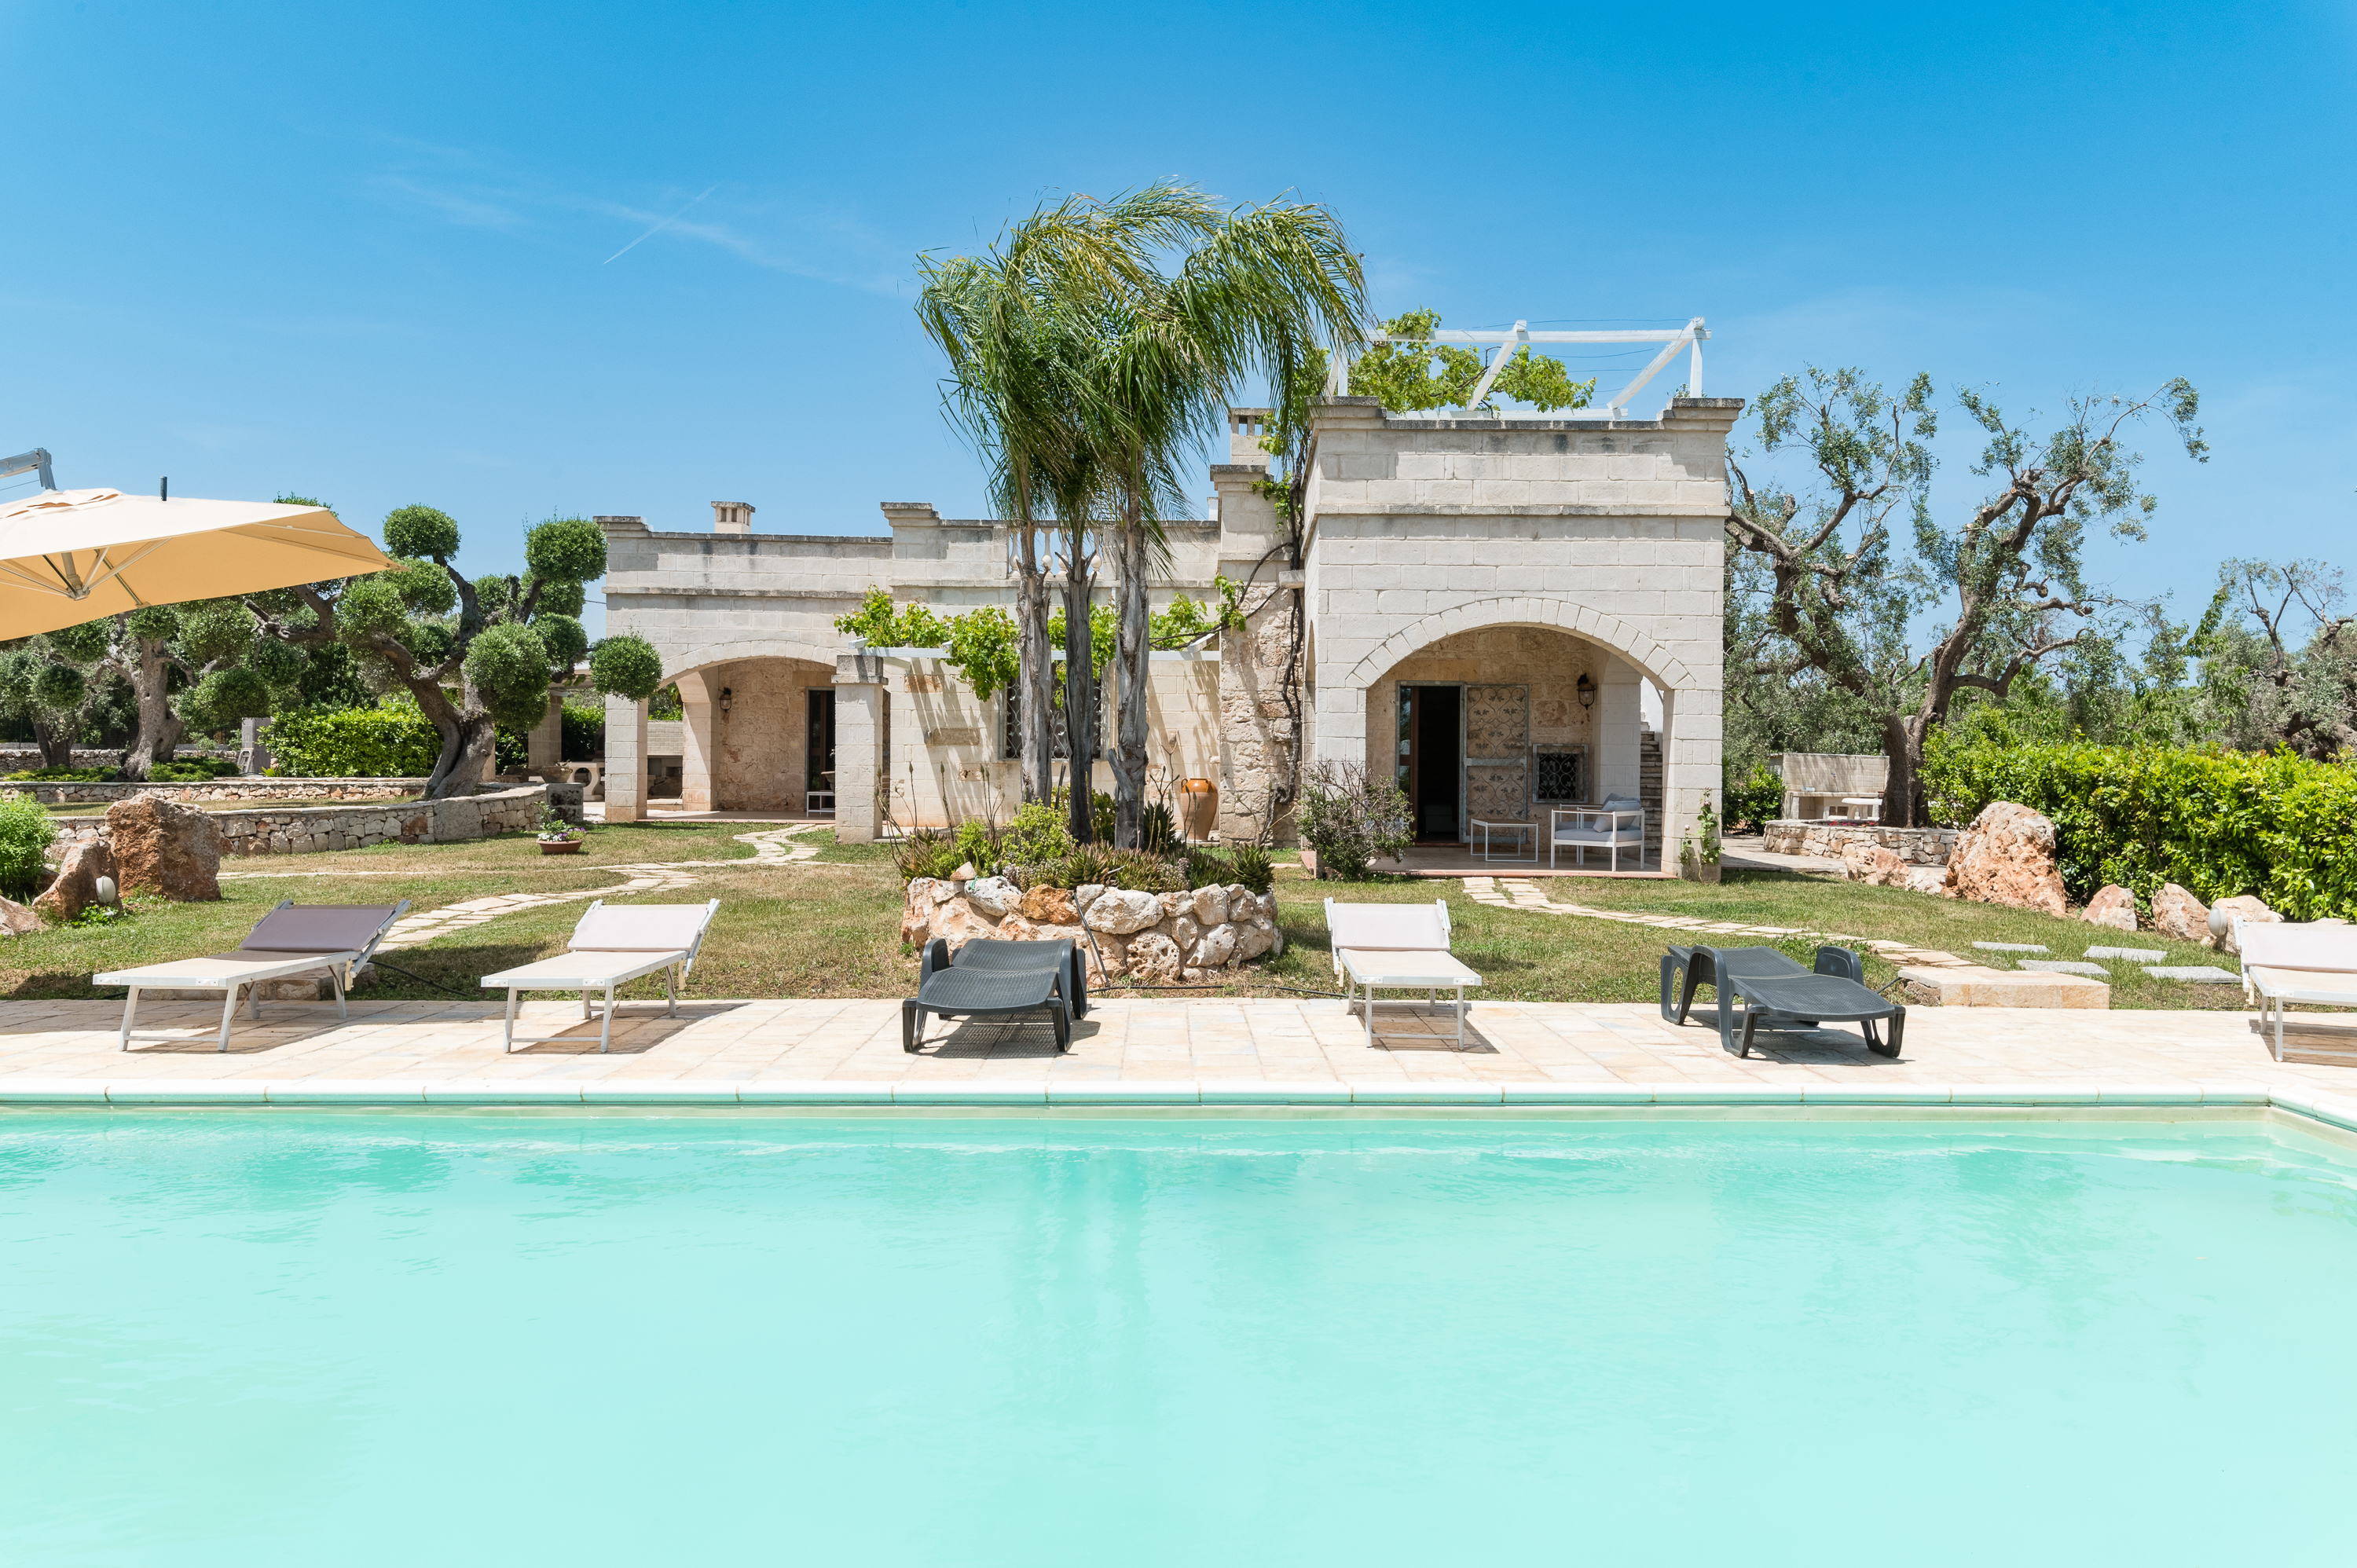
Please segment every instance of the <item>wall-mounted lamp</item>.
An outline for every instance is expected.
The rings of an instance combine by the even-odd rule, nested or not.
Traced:
[[[730,712],[733,700],[733,690],[724,686],[719,693],[718,704],[722,715],[725,719]]]
[[[1583,709],[1592,708],[1597,693],[1597,685],[1587,672],[1581,672],[1576,684],[1577,695]]]

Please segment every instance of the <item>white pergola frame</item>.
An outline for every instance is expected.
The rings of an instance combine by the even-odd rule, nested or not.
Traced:
[[[1663,349],[1627,386],[1607,403],[1578,411],[1491,410],[1483,418],[1625,420],[1630,402],[1684,349],[1692,352],[1685,395],[1701,397],[1703,381],[1702,342],[1710,336],[1703,317],[1696,317],[1681,328],[1575,331],[1532,331],[1523,319],[1506,331],[1435,330],[1426,338],[1408,338],[1376,332],[1367,334],[1366,343],[1422,343],[1497,348],[1497,351],[1468,401],[1468,410],[1477,409],[1516,349],[1534,345],[1660,343]],[[1344,395],[1352,355],[1345,352],[1330,355],[1326,395]]]

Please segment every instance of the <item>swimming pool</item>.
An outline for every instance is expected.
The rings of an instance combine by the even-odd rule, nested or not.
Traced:
[[[0,1559],[33,1563],[1211,1563],[2244,1562],[2349,1551],[2341,1497],[2357,1412],[2357,1159],[2254,1118],[2231,1122],[819,1120],[751,1117],[45,1112],[0,1118]]]

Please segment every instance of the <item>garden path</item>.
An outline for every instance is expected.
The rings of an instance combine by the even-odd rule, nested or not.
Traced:
[[[597,868],[619,875],[624,880],[613,886],[568,891],[506,894],[470,899],[411,915],[395,923],[377,950],[382,953],[417,946],[443,935],[484,924],[501,916],[576,900],[675,891],[694,885],[700,872],[803,863],[817,858],[819,846],[790,843],[793,838],[827,823],[803,822],[733,837],[754,847],[754,856],[739,860],[620,864]],[[395,873],[340,870],[296,872],[244,871],[221,873],[222,880],[295,876],[388,875]]]

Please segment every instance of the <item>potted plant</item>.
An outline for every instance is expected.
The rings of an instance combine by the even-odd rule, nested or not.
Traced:
[[[540,851],[544,855],[579,854],[583,847],[587,830],[585,825],[569,821],[558,813],[552,805],[544,804],[536,834]]]

